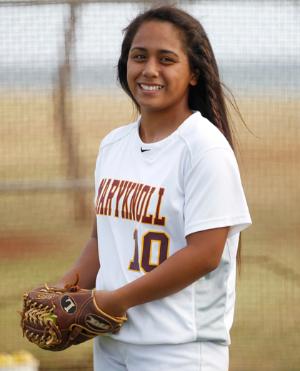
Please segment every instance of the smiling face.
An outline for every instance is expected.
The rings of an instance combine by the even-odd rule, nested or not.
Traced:
[[[139,106],[141,113],[158,112],[170,112],[184,115],[190,111],[188,104],[188,94],[190,85],[196,85],[197,81],[190,69],[188,58],[183,48],[181,31],[172,24],[168,22],[154,21],[147,21],[140,26],[133,40],[129,53],[127,64],[127,82],[132,95]]]

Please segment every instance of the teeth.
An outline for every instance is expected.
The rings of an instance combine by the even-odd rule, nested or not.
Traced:
[[[150,91],[155,91],[159,90],[163,88],[163,86],[159,85],[148,85],[140,84],[140,85],[143,90]]]

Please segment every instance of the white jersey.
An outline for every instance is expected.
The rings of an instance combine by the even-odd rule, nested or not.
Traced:
[[[186,246],[186,236],[194,232],[221,227],[230,226],[230,230],[220,264],[218,268],[179,292],[159,300],[131,308],[128,312],[128,320],[118,335],[110,335],[121,341],[137,344],[170,344],[197,341],[212,341],[224,344],[230,344],[229,330],[232,324],[235,298],[235,285],[236,257],[239,232],[248,226],[251,222],[234,153],[225,138],[216,127],[203,117],[196,111],[187,119],[167,138],[155,143],[143,143],[139,136],[139,121],[112,131],[101,143],[95,171],[95,183],[96,191],[95,204],[97,219],[98,240],[101,268],[97,276],[96,288],[103,290],[114,290],[146,274],[170,256]]]

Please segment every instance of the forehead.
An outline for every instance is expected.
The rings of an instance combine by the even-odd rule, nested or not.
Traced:
[[[171,23],[166,21],[146,21],[140,26],[133,39],[131,46],[131,48],[141,47],[147,49],[163,49],[184,52],[182,32],[175,26]]]

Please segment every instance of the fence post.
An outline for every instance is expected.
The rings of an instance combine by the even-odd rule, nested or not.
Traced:
[[[72,1],[69,5],[69,19],[64,34],[64,45],[62,57],[58,67],[58,78],[55,83],[54,88],[53,100],[54,108],[54,120],[58,129],[61,142],[61,146],[62,156],[66,158],[66,172],[67,178],[74,181],[74,189],[71,193],[73,198],[74,219],[78,220],[85,219],[87,212],[87,208],[85,204],[85,194],[77,182],[80,178],[80,161],[78,147],[78,138],[74,129],[72,117],[72,91],[71,87],[72,81],[72,52],[74,49],[76,30],[76,25],[78,12],[77,11],[80,4]]]

